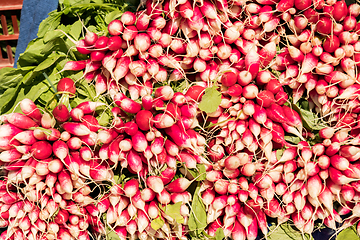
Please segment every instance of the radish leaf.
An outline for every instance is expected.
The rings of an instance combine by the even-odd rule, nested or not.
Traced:
[[[164,207],[163,208],[160,204],[159,207],[164,213],[172,218],[178,223],[184,223],[184,219],[180,213],[180,209],[182,204],[182,202],[178,202],[174,204],[169,204]]]
[[[343,240],[354,239],[358,239],[358,237],[356,229],[352,226],[352,227],[347,228],[343,230],[338,234],[337,239],[338,240]]]
[[[71,26],[69,34],[70,34],[76,39],[74,40],[78,40],[80,37],[82,30],[82,25],[81,20],[76,21],[72,26]]]
[[[165,223],[161,217],[160,216],[155,219],[151,221],[151,227],[156,231],[162,227]]]
[[[58,12],[55,10],[49,13],[49,17],[44,20],[40,23],[38,34],[37,33],[38,37],[42,37],[48,32],[56,29],[60,23],[62,14],[63,14],[62,12]]]
[[[327,126],[323,123],[321,121],[318,116],[314,113],[313,112],[302,109],[300,109],[301,117],[303,121],[304,125],[304,127],[309,129],[312,130],[320,130]]]
[[[8,68],[4,68],[0,69],[0,77],[1,75],[0,82],[0,92],[9,88],[14,87],[16,86],[19,80],[23,77],[22,72],[20,69]],[[33,68],[35,67],[30,67]]]
[[[271,233],[268,235],[268,239],[274,240],[281,239],[303,240],[306,239],[313,239],[307,234],[302,235],[301,232],[294,228],[288,223],[284,223],[280,225],[276,225],[274,224],[268,228],[271,230],[269,232]]]
[[[108,234],[107,235],[107,239],[112,240],[121,240],[119,236],[119,235],[116,234],[113,230],[109,230]]]
[[[207,225],[207,214],[199,192],[200,188],[200,184],[198,183],[195,191],[193,196],[193,201],[191,207],[191,211],[190,216],[188,222],[189,229],[191,232],[192,236],[198,236],[200,235],[202,231]]]
[[[207,113],[211,113],[216,111],[221,102],[221,94],[218,90],[217,92],[217,86],[215,85],[211,86],[213,87],[207,88],[206,87],[205,92],[199,105],[199,109]]]
[[[202,181],[206,179],[206,173],[205,175],[206,171],[205,166],[202,164],[197,164],[197,168],[195,169],[186,169],[186,171],[188,171],[192,176],[194,178],[199,177],[195,180],[198,181]]]
[[[215,240],[221,240],[225,238],[225,235],[223,230],[221,227],[217,229],[215,233]]]
[[[284,136],[284,139],[288,142],[290,142],[294,144],[298,144],[301,140],[299,137],[293,136]]]
[[[113,20],[118,19],[120,16],[121,18],[122,12],[117,10],[115,11],[110,12],[105,16],[105,20],[106,24],[108,24]]]
[[[278,149],[276,152],[276,157],[278,160],[282,157],[284,150],[285,149]]]

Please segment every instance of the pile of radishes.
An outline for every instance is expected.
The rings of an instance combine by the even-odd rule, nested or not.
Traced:
[[[120,19],[113,20],[108,27],[109,35],[100,36],[93,32],[87,31],[84,39],[76,42],[77,51],[90,57],[86,60],[68,62],[63,70],[84,71],[83,79],[94,86],[97,100],[83,102],[72,108],[68,104],[77,93],[75,85],[79,79],[62,78],[57,84],[57,93],[62,95],[55,109],[40,109],[28,98],[19,103],[22,113],[12,113],[1,116],[0,135],[0,156],[3,179],[0,183],[0,225],[7,228],[0,239],[77,239],[104,238],[109,231],[113,231],[122,239],[187,239],[189,235],[204,238],[215,237],[221,228],[225,236],[234,239],[254,239],[260,234],[269,235],[268,222],[270,218],[278,224],[290,222],[303,233],[311,234],[318,223],[339,230],[357,223],[360,219],[360,124],[360,84],[357,72],[360,60],[359,25],[356,20],[360,12],[360,5],[333,0],[267,0],[247,1],[205,0],[199,1],[167,0],[163,1],[147,0],[143,11],[123,13]],[[206,221],[205,234],[193,229],[193,222],[204,220],[197,218],[194,208],[206,208]],[[103,126],[98,123],[99,108],[105,108],[111,112],[111,121]],[[324,127],[309,125],[309,115]],[[194,196],[202,200],[201,206],[193,204]],[[212,112],[203,110],[205,104],[211,105]],[[199,191],[193,192],[194,182],[198,182]]]

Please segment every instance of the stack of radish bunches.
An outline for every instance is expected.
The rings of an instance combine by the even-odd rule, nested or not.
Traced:
[[[79,53],[89,56],[87,60],[69,61],[63,70],[83,71],[83,78],[95,88],[96,95],[108,101],[85,101],[71,109],[68,103],[77,92],[76,83],[79,79],[62,78],[57,85],[58,94],[62,95],[55,109],[40,109],[28,98],[19,103],[22,113],[12,113],[1,116],[0,137],[0,156],[3,177],[0,183],[0,226],[6,228],[0,239],[105,239],[106,232],[113,231],[122,239],[188,239],[190,235],[194,236],[194,223],[205,221],[203,237],[210,239],[222,229],[224,235],[232,239],[254,239],[260,234],[268,235],[268,219],[275,220],[278,225],[289,221],[302,233],[311,234],[318,223],[333,229],[341,230],[357,223],[360,219],[360,114],[360,86],[357,67],[360,63],[359,24],[356,19],[360,13],[360,5],[333,0],[231,0],[147,0],[143,11],[123,13],[120,19],[113,20],[108,26],[108,35],[102,36],[90,31],[76,45]],[[101,107],[110,109],[112,115],[108,125],[100,125],[95,111]],[[206,219],[198,219],[193,201],[200,201],[196,206],[206,210]],[[316,117],[316,129],[305,119],[309,114]]]

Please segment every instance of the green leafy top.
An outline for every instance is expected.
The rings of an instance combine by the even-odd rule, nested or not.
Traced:
[[[170,217],[175,220],[176,223],[184,223],[184,219],[182,215],[180,213],[180,208],[182,204],[182,202],[178,202],[174,204],[170,204],[163,206],[159,205],[159,207],[164,213]]]
[[[200,196],[200,183],[198,183],[194,193],[193,196],[193,200],[192,202],[190,216],[188,221],[188,225],[190,232],[190,236],[199,238],[203,235],[203,231],[207,225],[207,215],[206,211],[205,206]]]
[[[216,111],[221,102],[221,94],[218,90],[217,92],[217,86],[214,84],[213,86],[205,89],[205,92],[199,104],[199,109],[207,113],[211,113]]]

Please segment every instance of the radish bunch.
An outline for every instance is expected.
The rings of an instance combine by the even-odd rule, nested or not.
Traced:
[[[8,229],[1,234],[1,239],[90,239],[90,233],[89,228],[91,227],[96,235],[100,232],[104,232],[104,226],[100,221],[100,216],[95,206],[95,200],[91,195],[92,190],[88,184],[99,179],[92,179],[100,170],[96,161],[85,161],[79,153],[70,148],[67,144],[76,134],[85,136],[84,132],[90,133],[86,126],[74,125],[66,131],[60,132],[55,126],[56,121],[46,112],[42,114],[30,99],[21,100],[20,106],[24,114],[18,113],[12,113],[2,116],[3,123],[0,127],[1,131],[1,149],[0,158],[5,175],[1,183],[1,206],[2,226]],[[104,167],[107,174],[111,177],[111,169]]]
[[[110,193],[106,195],[99,201],[98,208],[102,211],[106,211],[106,224],[118,234],[122,240],[127,238],[136,239],[147,239],[148,237],[163,238],[168,238],[175,237],[181,239],[186,239],[186,235],[188,230],[186,226],[189,213],[189,209],[188,204],[191,199],[190,193],[185,191],[188,185],[190,185],[189,181],[184,178],[179,178],[172,183],[164,186],[163,179],[157,176],[149,176],[146,181],[147,188],[140,189],[139,181],[135,179],[128,180],[124,183],[124,187],[117,185],[113,185],[110,189]],[[180,216],[181,223],[178,218],[174,219],[174,215],[167,214],[166,209],[166,205],[180,203],[180,207],[177,211],[177,215]],[[163,223],[157,227],[150,222],[158,220]]]

